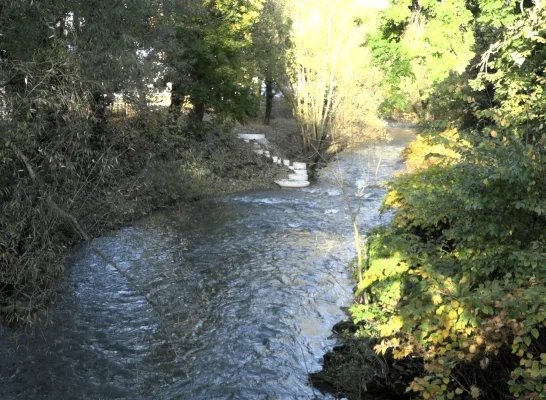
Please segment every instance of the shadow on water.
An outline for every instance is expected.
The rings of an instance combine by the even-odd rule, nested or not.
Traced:
[[[230,196],[211,202],[190,206],[181,212],[158,214],[133,226],[94,240],[94,244],[137,282],[138,291],[112,267],[82,246],[75,251],[68,284],[52,317],[53,324],[18,339],[4,327],[0,334],[0,385],[3,399],[327,399],[306,384],[308,373],[319,369],[322,355],[334,344],[329,338],[332,325],[344,316],[341,307],[351,303],[353,282],[346,267],[354,254],[349,218],[345,211],[345,201],[336,179],[336,168],[332,165],[322,171],[317,184],[306,189],[255,192]],[[384,190],[379,184],[401,167],[398,156],[413,131],[399,129],[394,143],[373,150],[364,148],[343,154],[340,163],[351,202],[363,204],[358,218],[362,231],[382,222],[377,212]],[[369,155],[381,160],[380,169],[365,167]],[[141,293],[146,293],[158,307],[155,311]]]

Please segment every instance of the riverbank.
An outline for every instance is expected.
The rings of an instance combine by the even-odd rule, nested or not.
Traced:
[[[158,210],[174,208],[182,210],[187,204],[206,198],[244,191],[274,188],[274,180],[285,178],[290,171],[253,152],[253,145],[237,138],[236,129],[206,123],[196,132],[187,129],[182,119],[174,119],[167,109],[151,110],[143,117],[112,118],[103,128],[102,143],[93,145],[96,150],[82,149],[84,156],[77,154],[63,155],[64,161],[52,170],[40,165],[41,160],[29,160],[30,175],[35,179],[21,180],[2,201],[3,216],[0,220],[1,231],[10,233],[5,239],[7,250],[0,259],[5,266],[0,274],[0,322],[8,324],[24,324],[37,322],[51,306],[58,290],[65,278],[65,258],[75,243],[102,235],[131,223]],[[268,132],[275,150],[282,155],[296,155],[297,148],[295,124],[287,118],[277,117],[268,128],[255,123],[245,129],[260,129]]]
[[[418,359],[395,360],[392,356],[392,351],[382,355],[377,354],[373,347],[378,343],[378,336],[374,329],[362,324],[355,324],[349,311],[347,311],[346,318],[334,325],[332,329],[333,337],[339,343],[323,356],[322,370],[309,374],[309,380],[312,386],[324,393],[328,393],[338,398],[345,398],[351,400],[367,399],[372,400],[404,400],[414,398],[413,393],[407,393],[406,389],[414,378],[422,373],[422,360]],[[406,158],[408,150],[415,141],[419,127],[402,123],[389,123],[389,145],[405,149],[399,156],[399,164],[401,168]],[[397,175],[403,168],[391,171]],[[367,211],[375,213],[380,213],[378,209]],[[384,178],[392,179],[392,175]]]
[[[422,373],[422,360],[416,359],[395,360],[390,352],[382,356],[375,353],[374,346],[379,342],[375,338],[358,335],[358,330],[363,327],[354,324],[351,319],[347,319],[336,324],[332,330],[334,338],[340,343],[324,355],[322,369],[309,375],[310,383],[323,393],[328,393],[338,398],[345,398],[349,400],[406,400],[415,398],[414,393],[407,393],[406,389],[414,378]]]

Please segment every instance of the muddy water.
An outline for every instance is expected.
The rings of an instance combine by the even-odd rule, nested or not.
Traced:
[[[386,220],[377,213],[384,190],[380,185],[401,167],[398,155],[414,132],[394,128],[390,133],[396,138],[391,144],[374,148],[365,147],[343,154],[339,161],[322,171],[317,183],[306,189],[254,192],[230,196],[152,217],[92,243],[132,277],[132,285],[112,266],[83,246],[76,250],[70,268],[70,281],[51,317],[53,325],[19,336],[5,329],[0,332],[0,399],[328,399],[307,385],[308,372],[319,370],[321,357],[334,343],[329,339],[331,326],[343,317],[342,307],[350,304],[353,284],[347,265],[354,255],[351,224],[345,208],[347,198],[355,210],[359,206],[358,221],[362,231]],[[342,171],[343,191],[339,186]]]

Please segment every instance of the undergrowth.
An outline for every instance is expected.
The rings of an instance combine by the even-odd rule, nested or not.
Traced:
[[[65,124],[48,124],[47,120],[29,121],[27,126],[4,120],[3,128],[20,129],[20,134],[13,135],[8,147],[0,148],[0,211],[0,320],[4,323],[34,323],[45,317],[65,276],[64,259],[73,244],[81,240],[79,227],[92,237],[144,216],[153,210],[224,193],[259,187],[269,187],[280,170],[252,152],[251,145],[237,139],[229,132],[207,123],[197,135],[188,130],[182,118],[175,119],[167,110],[150,110],[128,118],[111,118],[97,122],[85,116],[75,116]],[[34,137],[23,134],[38,127]]]
[[[482,55],[480,67],[472,76],[462,76],[450,92],[445,94],[461,116],[455,121],[442,121],[411,145],[405,155],[408,171],[394,178],[384,201],[383,210],[392,210],[394,215],[390,223],[369,233],[366,252],[370,256],[362,264],[362,275],[356,295],[369,301],[364,304],[356,304],[350,309],[354,322],[365,327],[355,335],[368,341],[376,353],[415,367],[415,376],[406,382],[407,394],[426,399],[546,399],[546,153],[544,73],[545,60],[546,10],[542,7],[535,7],[522,14],[522,18],[499,33],[498,41]],[[522,55],[519,63],[514,63],[514,54]]]
[[[510,131],[497,132],[487,129],[463,133],[464,141],[458,135],[438,135],[434,147],[424,152],[415,143],[407,154],[409,161],[438,159],[423,168],[415,168],[393,180],[383,209],[394,209],[396,213],[390,225],[370,231],[368,264],[358,290],[369,292],[370,304],[356,304],[351,310],[354,321],[367,327],[360,336],[374,337],[377,342],[373,348],[380,354],[391,354],[397,360],[421,359],[422,372],[407,384],[407,390],[425,399],[456,399],[477,398],[500,399],[523,398],[546,398],[546,354],[546,220],[545,186],[546,166],[542,155],[545,149],[541,141],[526,144],[510,136]],[[448,147],[438,153],[439,145]]]

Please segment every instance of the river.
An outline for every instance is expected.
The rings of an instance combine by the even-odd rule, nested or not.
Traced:
[[[316,183],[305,189],[262,191],[231,195],[158,214],[93,241],[93,245],[112,260],[132,278],[130,283],[113,267],[83,245],[75,250],[69,266],[69,279],[50,318],[51,324],[21,333],[0,327],[0,399],[177,399],[200,400],[223,399],[329,399],[307,384],[308,373],[320,369],[321,357],[335,344],[331,337],[331,327],[345,316],[341,308],[350,305],[354,283],[347,265],[355,255],[350,219],[346,211],[346,198],[355,207],[359,206],[358,223],[362,231],[385,221],[377,212],[385,190],[380,184],[402,167],[398,155],[415,131],[399,128],[390,132],[395,139],[388,145],[350,150],[322,171]],[[340,170],[343,174],[343,191],[339,184]]]

